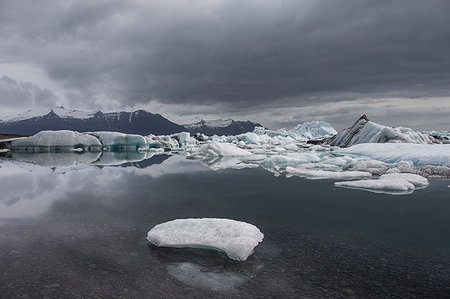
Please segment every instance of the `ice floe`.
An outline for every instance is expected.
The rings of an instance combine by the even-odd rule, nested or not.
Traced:
[[[381,175],[378,179],[370,180],[345,181],[343,182],[335,182],[335,186],[343,187],[366,190],[378,193],[397,194],[408,194],[413,192],[417,188],[422,188],[427,187],[429,183],[427,179],[421,176],[414,174],[404,173],[400,173],[396,174],[392,173],[393,174],[387,174]]]
[[[252,254],[255,247],[263,240],[264,236],[257,227],[248,223],[228,219],[212,218],[191,218],[187,219],[178,219],[157,225],[150,230],[147,235],[147,239],[156,246],[163,247],[180,247],[209,248],[224,251],[229,258],[240,261],[244,261]]]
[[[422,144],[400,143],[389,143],[385,144],[361,144],[355,145],[349,148],[344,148],[335,150],[334,153],[348,155],[369,157],[372,159],[388,163],[396,163],[402,161],[411,161],[415,166],[428,165],[438,165],[450,167],[450,145],[444,144]]]
[[[195,153],[194,156],[204,156],[208,157],[213,156],[223,157],[244,156],[252,155],[252,153],[246,150],[237,147],[236,145],[228,143],[222,143],[213,141],[202,145]]]
[[[313,179],[349,179],[368,178],[372,177],[372,174],[368,172],[358,171],[328,171],[326,170],[314,169],[287,167],[286,172],[289,177],[293,175],[305,177]]]

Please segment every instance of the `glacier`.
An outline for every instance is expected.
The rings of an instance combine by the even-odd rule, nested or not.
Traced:
[[[159,247],[177,247],[210,248],[225,252],[229,258],[240,261],[244,261],[252,254],[255,247],[263,240],[264,236],[256,226],[243,222],[229,219],[213,218],[190,218],[186,219],[178,219],[157,225],[150,230],[147,235],[147,239],[153,244]]]
[[[281,175],[302,177],[310,179],[322,179],[345,180],[344,184],[337,182],[339,187],[361,184],[360,189],[369,190],[394,189],[382,180],[377,179],[384,175],[408,173],[422,176],[426,178],[450,178],[450,144],[446,143],[448,131],[417,132],[407,128],[398,127],[392,128],[374,123],[363,116],[351,127],[338,132],[328,123],[320,121],[312,121],[297,125],[292,130],[280,129],[276,131],[257,126],[253,132],[229,136],[208,136],[196,134],[192,136],[187,132],[168,135],[151,135],[145,136],[115,132],[91,132],[81,133],[70,131],[43,131],[30,137],[8,139],[0,141],[0,154],[18,160],[44,166],[63,167],[75,167],[81,164],[104,165],[118,165],[128,162],[140,162],[159,154],[181,155],[188,159],[197,160],[207,167],[215,171],[223,169],[240,169],[261,167],[277,176]],[[416,189],[401,181],[404,190],[406,185],[409,193]],[[369,180],[370,182],[352,183],[348,180]],[[364,184],[374,186],[370,188],[362,188]]]

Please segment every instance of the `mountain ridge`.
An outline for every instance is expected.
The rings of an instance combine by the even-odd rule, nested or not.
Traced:
[[[261,124],[245,121],[225,120],[229,123],[223,123],[223,120],[203,121],[198,125],[180,125],[171,121],[159,114],[155,114],[142,109],[130,112],[123,111],[115,112],[103,112],[101,111],[91,112],[69,109],[62,107],[56,107],[51,109],[49,113],[40,114],[30,110],[13,117],[8,117],[0,121],[0,133],[5,134],[32,135],[44,130],[70,130],[82,132],[95,131],[116,131],[124,133],[146,135],[152,134],[159,135],[178,133],[184,131],[189,132],[193,134],[200,133],[207,135],[234,135],[251,131]],[[215,123],[218,125],[210,125]]]

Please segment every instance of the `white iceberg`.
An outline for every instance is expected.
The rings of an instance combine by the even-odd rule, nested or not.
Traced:
[[[195,156],[213,156],[224,157],[243,156],[252,155],[252,153],[246,150],[239,148],[233,144],[229,143],[221,143],[214,141],[205,144],[200,147],[194,155]]]
[[[42,131],[30,137],[15,139],[11,141],[11,150],[19,150],[35,152],[58,150],[63,151],[73,151],[96,150],[101,150],[102,145],[99,139],[89,134],[76,132],[74,131],[63,130],[59,131]]]
[[[355,145],[349,148],[343,148],[335,150],[334,153],[338,154],[369,157],[372,159],[388,163],[397,163],[401,161],[411,161],[415,166],[430,165],[437,165],[450,167],[450,144],[419,144],[397,143],[386,143],[384,144],[361,144]]]
[[[326,142],[333,146],[348,147],[356,144],[367,143],[378,143],[395,142],[410,143],[425,144],[440,143],[434,138],[427,134],[415,131],[409,128],[401,127],[389,127],[369,121],[367,117],[364,115],[358,119],[352,127],[344,129]]]
[[[306,122],[298,125],[290,131],[309,140],[314,139],[334,136],[337,132],[329,123],[322,121],[312,121],[310,122]]]
[[[312,179],[349,179],[364,178],[368,178],[372,177],[372,173],[361,171],[333,171],[317,169],[311,169],[299,167],[296,168],[292,167],[287,167],[286,170],[287,176],[291,176],[293,175],[300,176]]]
[[[244,261],[252,254],[255,247],[263,240],[264,236],[257,227],[248,223],[228,219],[212,218],[191,218],[189,219],[178,219],[157,225],[150,230],[147,235],[147,239],[156,246],[163,247],[182,247],[205,248],[211,248],[225,252],[229,258],[240,261]]]
[[[403,173],[392,173],[390,174],[385,174],[374,180],[363,180],[353,181],[335,182],[335,186],[343,187],[366,190],[378,193],[397,194],[408,194],[413,192],[417,188],[422,188],[427,187],[429,183],[427,179],[421,176],[415,174]]]
[[[239,157],[212,157],[209,159],[203,160],[202,163],[209,167],[209,168],[213,170],[234,169],[256,168],[260,166],[256,163],[248,162],[241,161],[243,160]]]

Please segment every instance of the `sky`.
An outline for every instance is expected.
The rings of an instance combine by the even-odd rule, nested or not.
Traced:
[[[227,118],[256,121],[269,128],[290,128],[305,121],[322,120],[329,122],[337,129],[350,126],[362,113],[378,123],[407,126],[416,129],[450,129],[450,1],[420,0],[375,1],[355,0],[147,0],[97,0],[93,1],[55,0],[0,0],[0,115],[13,115],[32,109],[48,110],[56,106],[90,111],[94,110],[111,111],[144,109],[161,114],[178,123],[187,123],[196,118],[212,119]]]

